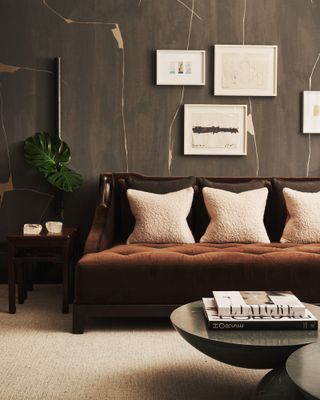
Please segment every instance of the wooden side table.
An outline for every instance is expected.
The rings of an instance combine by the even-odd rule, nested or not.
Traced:
[[[20,233],[7,236],[8,242],[8,273],[9,295],[9,313],[14,314],[16,311],[16,274],[17,272],[18,289],[18,302],[22,304],[27,297],[27,290],[32,288],[32,282],[30,282],[30,274],[28,274],[28,269],[32,263],[39,262],[44,262],[57,263],[62,265],[63,290],[62,303],[62,313],[68,313],[69,309],[69,301],[72,302],[73,298],[73,260],[75,253],[75,244],[79,231],[75,228],[64,228],[61,234],[50,234],[45,230],[38,235],[26,235]],[[27,280],[29,280],[28,285],[27,289]]]

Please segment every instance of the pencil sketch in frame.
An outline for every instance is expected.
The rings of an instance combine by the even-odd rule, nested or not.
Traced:
[[[303,133],[310,134],[320,134],[320,91],[304,91],[303,94]]]
[[[184,104],[184,155],[247,155],[247,105],[196,104]]]
[[[156,54],[157,58],[156,65],[157,66],[156,79],[157,85],[205,85],[205,50],[157,50]]]
[[[277,59],[278,47],[275,45],[270,46],[248,45],[215,45],[214,74],[214,94],[224,96],[277,96]]]

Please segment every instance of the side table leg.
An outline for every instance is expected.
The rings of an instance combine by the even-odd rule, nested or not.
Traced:
[[[24,273],[23,266],[20,262],[17,266],[18,284],[18,303],[20,304],[24,304],[25,297],[24,282]]]
[[[64,261],[62,266],[63,282],[63,290],[62,313],[68,313],[69,311],[69,243],[67,243],[64,253]]]
[[[69,295],[69,300],[68,298],[69,304],[72,304],[74,300],[74,270],[75,266],[74,261],[75,260],[71,259],[69,265],[69,289],[68,287]]]
[[[13,315],[16,311],[15,296],[15,268],[13,259],[14,255],[14,250],[12,244],[9,243],[8,248],[8,258],[7,262],[8,268],[8,279],[9,299],[9,313]]]
[[[28,266],[28,289],[29,291],[33,291],[33,263],[30,263]]]
[[[26,300],[28,296],[28,265],[23,265],[21,266],[22,268],[23,282],[23,286],[24,300]]]

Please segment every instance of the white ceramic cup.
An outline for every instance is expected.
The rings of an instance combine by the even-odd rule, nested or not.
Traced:
[[[49,221],[45,223],[46,227],[46,228],[49,233],[55,233],[57,234],[62,232],[63,224],[62,222],[58,221]]]

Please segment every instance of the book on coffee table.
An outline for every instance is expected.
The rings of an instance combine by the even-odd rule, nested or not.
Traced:
[[[213,291],[213,295],[216,301],[219,316],[234,316],[238,315],[247,316],[295,316],[300,317],[305,316],[306,310],[304,305],[292,292],[286,291]]]
[[[214,298],[202,298],[204,314],[208,324],[209,329],[216,330],[314,330],[318,329],[318,321],[312,313],[306,308],[304,317],[291,315],[293,316],[272,315],[266,316],[247,316],[241,315],[225,316],[219,315],[216,303]]]

